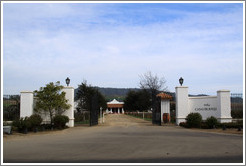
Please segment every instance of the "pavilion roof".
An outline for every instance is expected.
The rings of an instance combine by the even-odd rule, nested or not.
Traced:
[[[120,102],[115,99],[114,98],[111,102],[107,102],[107,107],[110,108],[122,108],[124,104],[124,102]]]
[[[110,102],[107,102],[107,104],[124,104],[124,102],[119,102],[118,100],[114,99]]]

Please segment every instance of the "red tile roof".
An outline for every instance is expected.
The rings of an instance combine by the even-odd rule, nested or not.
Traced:
[[[167,100],[171,100],[172,98],[172,96],[167,94],[163,92],[162,92],[158,94],[157,97],[161,97],[161,99]]]
[[[110,108],[122,108],[123,106],[123,104],[107,104],[107,107]]]

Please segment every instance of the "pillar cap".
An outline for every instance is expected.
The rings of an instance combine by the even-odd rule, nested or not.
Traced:
[[[175,87],[175,89],[180,88],[188,88],[188,86],[179,86]]]
[[[33,91],[22,91],[19,93],[33,93]]]
[[[226,89],[222,90],[218,90],[217,93],[222,92],[230,92],[230,90],[224,90]]]
[[[75,89],[73,87],[69,86],[64,86],[63,89]]]

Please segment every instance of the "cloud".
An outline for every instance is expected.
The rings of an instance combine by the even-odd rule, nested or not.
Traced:
[[[172,92],[177,84],[177,79],[182,75],[186,82],[194,86],[197,93],[210,93],[211,85],[216,84],[237,90],[242,90],[243,44],[242,8],[233,5],[230,10],[220,12],[218,6],[216,11],[203,10],[194,12],[178,8],[172,9],[164,4],[157,6],[153,5],[150,10],[149,6],[132,5],[128,15],[126,5],[108,4],[44,4],[40,5],[32,4],[4,4],[4,52],[3,56],[4,64],[4,93],[17,93],[23,89],[34,90],[51,81],[56,81],[71,77],[71,83],[75,88],[85,78],[94,85],[109,87],[137,87],[139,79],[138,75],[150,70],[159,75],[164,75],[167,80],[168,86]],[[204,86],[208,85],[204,92],[200,92],[198,85],[203,83],[206,79]],[[11,90],[14,85],[19,88]],[[167,14],[168,18],[164,18]]]

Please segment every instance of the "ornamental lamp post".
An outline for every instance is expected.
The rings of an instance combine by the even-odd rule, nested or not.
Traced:
[[[67,86],[69,86],[70,81],[71,80],[67,77],[65,81],[66,81]]]
[[[180,76],[179,82],[181,86],[182,86],[184,79],[181,77]]]

